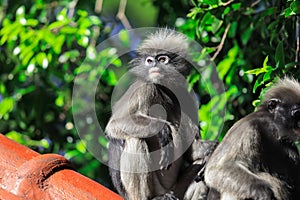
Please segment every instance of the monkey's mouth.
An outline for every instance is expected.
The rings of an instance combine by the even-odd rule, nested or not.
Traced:
[[[158,67],[151,67],[153,68],[149,69],[149,73],[150,77],[157,77],[161,75],[160,70]]]

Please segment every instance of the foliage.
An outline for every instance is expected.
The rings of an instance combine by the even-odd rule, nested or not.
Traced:
[[[79,9],[71,17],[70,10],[62,6],[55,7],[55,18],[51,16],[51,10],[46,11],[50,4],[44,4],[40,1],[27,10],[24,5],[17,9],[15,15],[4,19],[0,33],[1,52],[0,61],[2,63],[0,71],[1,80],[0,85],[0,131],[4,133],[9,137],[42,153],[52,152],[61,154],[70,159],[79,171],[93,178],[100,177],[99,173],[105,173],[105,170],[100,171],[101,165],[87,152],[74,127],[72,113],[72,89],[75,76],[87,70],[92,74],[103,74],[103,87],[107,88],[103,98],[110,95],[110,87],[116,83],[114,72],[109,69],[104,71],[104,66],[111,63],[117,66],[121,66],[121,61],[117,59],[114,51],[105,50],[97,55],[95,47],[100,35],[107,35],[99,18]],[[105,116],[110,108],[104,100],[100,98],[97,106],[101,107],[99,114]],[[90,64],[81,65],[85,57]],[[94,68],[96,62],[99,68]],[[85,166],[87,162],[93,164]]]
[[[100,125],[104,127],[110,115],[110,99],[112,90],[119,78],[119,68],[129,58],[118,58],[116,49],[108,48],[97,52],[96,45],[124,27],[118,20],[106,22],[104,17],[96,16],[92,8],[87,6],[85,2],[68,0],[58,1],[41,0],[35,1],[26,1],[22,7],[22,1],[18,1],[6,5],[7,1],[0,2],[0,18],[1,22],[0,37],[0,131],[9,137],[42,153],[58,153],[70,159],[78,171],[108,186],[109,180],[106,166],[99,163],[85,148],[85,141],[81,140],[75,128],[72,114],[78,112],[77,108],[81,106],[89,106],[89,100],[84,99],[72,108],[72,92],[75,76],[88,74],[79,81],[83,85],[93,82],[101,76],[97,90],[95,107]],[[201,124],[203,139],[221,139],[234,122],[254,110],[259,103],[261,95],[266,87],[274,82],[277,77],[289,75],[299,79],[299,50],[298,46],[300,23],[300,4],[297,0],[278,1],[268,0],[248,1],[194,0],[190,2],[183,0],[169,0],[165,1],[149,0],[145,3],[152,1],[158,12],[157,24],[161,26],[176,27],[180,31],[199,42],[204,49],[194,52],[193,61],[199,64],[201,73],[194,71],[188,78],[190,85],[200,98],[199,116]],[[130,46],[131,38],[123,29],[120,33],[120,41],[126,47]],[[108,143],[104,136],[94,141],[99,142],[104,149]],[[91,132],[96,128],[92,125],[88,127],[87,132]],[[72,6],[74,2],[78,2],[77,8]],[[112,66],[106,69],[108,63]],[[139,21],[143,21],[143,14]]]
[[[259,97],[263,88],[273,82],[279,77],[286,75],[293,76],[299,79],[299,64],[298,60],[299,52],[299,48],[297,51],[296,41],[299,37],[299,26],[297,30],[296,25],[300,18],[296,16],[300,13],[298,1],[274,1],[270,0],[252,1],[238,1],[230,0],[226,2],[218,0],[214,1],[198,0],[194,0],[192,9],[191,9],[187,19],[178,19],[176,24],[179,29],[191,37],[196,39],[204,47],[201,52],[202,56],[197,57],[200,59],[207,55],[211,55],[211,60],[215,62],[218,76],[225,85],[226,92],[218,95],[213,87],[207,87],[207,85],[212,85],[212,73],[214,66],[207,64],[206,69],[208,73],[202,73],[206,76],[199,77],[198,87],[202,97],[211,96],[207,98],[203,98],[199,112],[200,121],[202,122],[202,135],[208,139],[214,139],[218,136],[218,132],[222,131],[221,136],[224,135],[233,122],[253,111],[252,103],[256,105],[259,103]],[[226,109],[224,129],[222,126],[222,121],[215,121],[208,116],[214,112],[219,112]],[[227,96],[227,104],[224,108],[224,100]],[[212,125],[208,127],[210,120],[213,120]]]

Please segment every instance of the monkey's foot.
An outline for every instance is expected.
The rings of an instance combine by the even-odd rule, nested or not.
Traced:
[[[250,193],[251,199],[258,200],[276,200],[276,197],[275,199],[274,194],[269,185],[268,185],[264,183],[255,183],[250,186],[251,193],[250,191]]]

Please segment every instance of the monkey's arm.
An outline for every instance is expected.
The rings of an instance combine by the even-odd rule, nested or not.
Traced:
[[[250,124],[247,119],[243,119],[235,124],[229,131],[212,155],[207,164],[205,172],[205,181],[209,187],[216,189],[223,197],[227,197],[231,199],[274,199],[274,195],[270,184],[261,177],[256,174],[255,170],[259,170],[255,162],[260,159],[261,139],[260,134],[257,129]]]
[[[203,163],[206,163],[213,152],[216,148],[218,144],[218,142],[217,141],[201,140],[200,138],[196,138],[189,149],[187,153],[188,153],[188,158],[191,162],[198,161],[203,161]]]
[[[145,114],[140,113],[136,113],[131,115],[126,116],[116,117],[114,114],[106,127],[106,131],[109,136],[114,138],[125,139],[129,137],[143,138],[147,138],[157,134],[158,133],[166,127],[171,125],[171,123],[165,120],[145,115]]]

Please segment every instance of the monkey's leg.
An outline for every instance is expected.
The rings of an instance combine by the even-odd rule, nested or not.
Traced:
[[[210,186],[218,190],[221,195],[221,200],[223,194],[227,196],[235,196],[239,199],[244,199],[267,200],[275,200],[274,193],[271,188],[273,187],[269,183],[259,176],[250,171],[244,164],[239,161],[232,161],[222,160],[222,162],[217,164],[215,161],[210,162],[205,171],[205,182]]]
[[[118,193],[125,198],[126,198],[126,194],[125,190],[121,181],[120,170],[120,160],[124,145],[124,140],[121,140],[113,138],[109,138],[108,155],[108,160],[109,170],[112,181],[113,184]]]
[[[151,182],[152,184],[151,169],[151,161],[147,144],[143,139],[133,138],[129,138],[125,141],[124,150],[122,153],[120,161],[121,181],[125,189],[126,193],[130,200],[145,200],[149,199],[152,195],[152,187]]]

